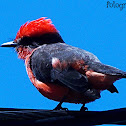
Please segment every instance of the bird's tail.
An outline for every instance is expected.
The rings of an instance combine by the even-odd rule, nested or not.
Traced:
[[[126,72],[114,67],[100,63],[101,62],[96,62],[91,65],[91,66],[94,71],[101,73],[110,75],[115,76],[117,76],[121,78],[126,78]]]

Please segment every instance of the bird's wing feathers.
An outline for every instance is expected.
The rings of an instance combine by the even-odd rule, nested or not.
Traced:
[[[88,81],[86,76],[85,76],[81,74],[71,67],[68,67],[64,69],[63,70],[54,68],[51,70],[51,77],[54,81],[57,80],[59,81],[66,86],[75,91],[82,93],[86,91],[89,87]]]
[[[106,74],[114,76],[126,77],[126,72],[123,71],[114,67],[107,65],[103,64],[100,62],[91,62],[90,64],[90,68],[94,71],[100,73]]]

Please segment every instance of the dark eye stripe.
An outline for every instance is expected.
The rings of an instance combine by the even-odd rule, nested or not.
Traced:
[[[64,43],[64,42],[60,35],[58,34],[60,33],[47,33],[49,34],[45,34],[41,36],[37,37],[24,37],[19,40],[17,40],[18,45],[29,46],[35,48],[33,47],[37,47],[44,44],[49,44],[56,43],[61,42],[59,43]]]

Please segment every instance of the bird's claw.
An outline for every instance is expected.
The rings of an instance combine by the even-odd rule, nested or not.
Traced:
[[[88,108],[83,105],[80,110],[81,111],[88,111]]]
[[[81,111],[88,111],[88,108],[86,107],[84,107],[79,110]]]

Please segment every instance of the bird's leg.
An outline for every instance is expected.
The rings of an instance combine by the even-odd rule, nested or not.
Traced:
[[[84,106],[86,105],[84,104],[83,104],[80,110],[80,111],[84,111],[88,110],[88,108]]]
[[[64,101],[66,98],[66,96],[64,96],[60,102],[54,109],[55,110],[64,110],[68,111],[68,108],[62,108],[62,106],[61,106]]]

